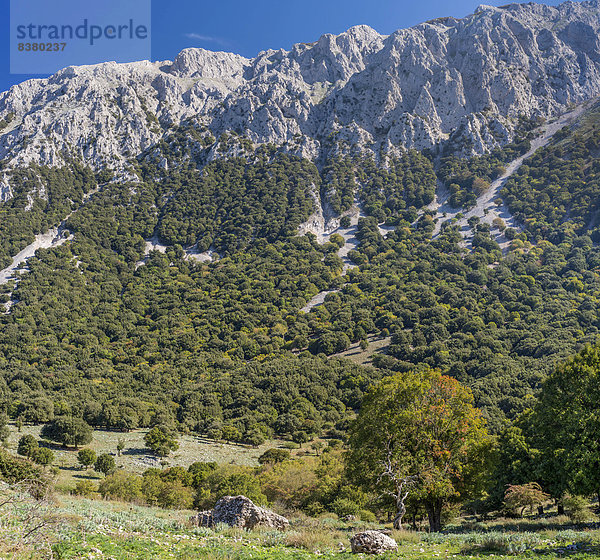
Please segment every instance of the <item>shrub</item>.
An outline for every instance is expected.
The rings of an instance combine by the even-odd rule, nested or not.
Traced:
[[[591,516],[591,513],[589,509],[587,500],[581,496],[569,496],[563,499],[563,503],[565,511],[569,518],[573,523],[580,524],[584,523],[590,520]]]
[[[264,434],[259,430],[253,430],[243,435],[243,443],[257,447],[263,444],[266,440]]]
[[[55,457],[53,452],[49,449],[45,447],[37,447],[32,451],[31,458],[35,463],[44,466],[48,466],[53,462]]]
[[[8,425],[9,419],[7,413],[0,413],[0,445],[6,445],[8,438],[10,434],[10,429]]]
[[[114,471],[116,466],[115,461],[113,456],[109,454],[101,454],[96,460],[94,466],[94,470],[102,473],[106,476]]]
[[[98,489],[103,498],[118,499],[131,502],[141,500],[143,496],[142,491],[142,478],[138,475],[120,470],[108,476],[100,482]],[[102,454],[99,459],[104,456]]]
[[[222,432],[222,436],[225,441],[230,442],[237,442],[241,440],[241,434],[239,430],[233,426],[227,425],[223,427]]]
[[[541,540],[539,536],[533,533],[520,533],[516,534],[500,533],[492,533],[485,535],[478,535],[480,541],[474,548],[480,551],[497,553],[511,555],[521,554],[531,549],[540,544]]]
[[[197,488],[206,481],[210,474],[214,473],[218,467],[215,462],[193,462],[188,468],[188,472],[192,479],[191,484],[192,487]]]
[[[353,516],[358,517],[360,513],[361,509],[360,505],[353,501],[347,498],[343,498],[337,497],[334,501],[331,506],[332,511],[340,517],[344,517]]]
[[[144,441],[148,448],[155,454],[162,457],[168,456],[170,452],[178,449],[179,445],[173,433],[168,428],[156,426],[149,431],[144,437]]]
[[[88,480],[81,480],[76,483],[75,487],[72,491],[72,494],[89,498],[96,492],[99,490],[92,481]]]
[[[19,439],[17,449],[18,454],[26,457],[31,458],[33,453],[38,447],[38,442],[34,436],[30,435],[24,435]]]
[[[366,522],[374,522],[376,521],[376,517],[374,513],[368,510],[362,509],[364,510],[360,510],[359,515],[360,520]]]
[[[282,462],[290,458],[290,451],[286,449],[272,448],[265,451],[258,459],[260,464],[274,464]]]
[[[335,245],[339,248],[343,247],[345,245],[345,241],[343,237],[339,234],[335,233],[330,236],[329,241]]]
[[[494,227],[498,230],[502,232],[506,229],[506,225],[503,219],[497,217],[493,219],[492,223]]]
[[[84,468],[88,468],[92,466],[96,461],[97,457],[96,452],[90,449],[86,448],[79,451],[77,457],[78,461]]]
[[[192,489],[186,486],[180,480],[163,480],[158,476],[153,475],[148,477],[144,476],[143,483],[143,493],[144,497],[149,504],[158,506],[167,509],[192,509],[194,498]]]
[[[475,194],[479,196],[486,192],[490,188],[490,183],[486,180],[477,176],[473,181],[472,185],[472,189]]]
[[[41,469],[30,461],[12,456],[4,450],[0,449],[0,479],[12,484],[27,479],[40,480],[44,477]]]

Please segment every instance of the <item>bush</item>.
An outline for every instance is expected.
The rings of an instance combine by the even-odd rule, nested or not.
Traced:
[[[362,509],[364,510],[360,510],[359,515],[360,520],[366,522],[374,522],[376,521],[376,517],[374,513],[368,510]]]
[[[511,555],[521,554],[535,547],[540,544],[541,540],[539,536],[533,533],[520,533],[516,534],[494,533],[484,535],[478,534],[475,541],[481,541],[476,543],[475,549],[479,551],[490,552]],[[470,548],[466,552],[470,552],[474,549]]]
[[[92,466],[96,462],[97,456],[95,451],[86,448],[79,451],[77,457],[78,461],[84,468],[88,468]]]
[[[155,454],[162,457],[168,456],[170,452],[178,449],[179,445],[173,433],[167,427],[158,427],[158,426],[151,429],[144,437],[144,441],[148,448]]]
[[[35,450],[38,449],[38,442],[34,436],[30,435],[24,435],[19,439],[17,449],[18,454],[26,457],[31,458]]]
[[[185,485],[179,480],[163,480],[159,474],[152,474],[150,477],[145,474],[143,478],[143,493],[144,497],[149,504],[168,509],[192,509],[194,498],[192,489]]]
[[[258,458],[258,462],[262,465],[263,464],[274,464],[282,462],[290,458],[290,451],[286,449],[271,448],[267,450]]]
[[[98,489],[103,498],[114,499],[118,499],[131,502],[134,501],[141,501],[143,496],[142,491],[142,478],[138,475],[120,470],[108,476],[100,483]],[[102,454],[99,459],[104,456]]]
[[[506,229],[506,225],[503,219],[498,217],[497,217],[493,219],[492,223],[494,227],[498,230],[502,232]]]
[[[12,484],[18,482],[28,479],[39,480],[43,480],[43,474],[41,469],[30,461],[12,456],[4,450],[0,449],[0,479]]]
[[[98,456],[95,462],[94,467],[95,471],[103,473],[105,476],[108,475],[114,471],[116,467],[115,461],[113,456],[109,454],[103,454]]]
[[[563,499],[563,503],[565,511],[569,518],[573,523],[580,524],[584,523],[590,520],[591,516],[591,513],[588,506],[588,502],[583,496],[569,496]]]
[[[332,511],[342,518],[350,516],[358,517],[361,510],[361,506],[355,502],[347,498],[341,498],[337,497],[334,501],[331,506]]]
[[[89,498],[96,492],[99,490],[92,481],[88,480],[81,480],[76,483],[75,487],[72,491],[72,494]]]
[[[53,452],[49,449],[45,447],[36,447],[32,452],[30,458],[37,464],[44,466],[48,466],[53,462],[55,457]]]

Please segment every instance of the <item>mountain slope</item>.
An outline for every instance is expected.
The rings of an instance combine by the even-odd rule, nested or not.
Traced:
[[[169,128],[193,117],[209,128],[215,138],[228,131],[238,132],[256,143],[274,143],[293,153],[313,159],[336,151],[394,149],[400,146],[427,148],[451,138],[455,149],[467,153],[479,153],[512,139],[517,116],[548,116],[562,111],[570,104],[600,94],[600,16],[597,0],[553,6],[514,4],[499,8],[481,6],[476,13],[463,19],[442,18],[384,36],[365,26],[357,26],[338,36],[324,35],[315,43],[296,44],[290,51],[264,51],[251,60],[232,54],[186,49],[172,62],[105,63],[96,66],[67,68],[44,80],[32,80],[15,86],[0,96],[0,119],[9,120],[0,137],[0,156],[8,168],[32,162],[60,166],[70,157],[87,163],[119,169],[126,176],[127,161],[158,141]],[[5,178],[1,190],[3,199],[10,196],[10,181]]]

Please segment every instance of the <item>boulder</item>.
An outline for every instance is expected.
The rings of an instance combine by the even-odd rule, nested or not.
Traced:
[[[250,530],[258,526],[284,530],[289,525],[289,521],[284,517],[277,514],[267,509],[257,506],[248,498],[244,496],[225,496],[218,500],[213,510],[200,512],[192,520],[196,525],[207,527],[212,527],[219,523],[224,523],[232,526]]]
[[[353,553],[380,554],[397,549],[397,544],[395,540],[379,531],[370,530],[355,534],[350,539],[351,548]]]
[[[191,517],[190,520],[193,524],[202,527],[212,527],[213,525],[212,511],[201,511],[196,515]]]

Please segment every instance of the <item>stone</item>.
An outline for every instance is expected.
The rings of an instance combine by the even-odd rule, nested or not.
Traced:
[[[353,553],[380,554],[398,549],[396,541],[387,535],[379,531],[370,530],[355,534],[355,535],[350,538],[351,548]]]
[[[202,511],[192,518],[192,522],[198,526],[213,527],[217,524],[222,523],[232,526],[250,530],[256,527],[264,527],[282,530],[286,529],[290,522],[286,518],[267,509],[256,505],[248,498],[240,495],[241,496],[226,496],[219,499],[212,511]]]

